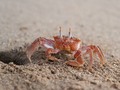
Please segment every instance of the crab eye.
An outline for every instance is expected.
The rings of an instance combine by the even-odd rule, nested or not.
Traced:
[[[59,27],[60,31],[59,29],[59,33],[60,39],[62,37],[61,28],[62,27]]]
[[[68,37],[71,38],[71,28],[69,28],[69,33]]]

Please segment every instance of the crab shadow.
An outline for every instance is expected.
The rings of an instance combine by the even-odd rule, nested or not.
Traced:
[[[8,63],[12,62],[17,65],[22,65],[29,64],[30,63],[26,55],[25,50],[24,48],[20,47],[18,48],[7,51],[1,51],[0,54],[0,61],[2,61],[3,63],[10,64]],[[41,59],[42,61],[43,64],[46,60],[44,59],[46,59],[45,54],[45,52],[43,51],[36,51],[32,57],[31,56],[32,60],[32,63],[38,63]]]
[[[22,65],[29,64],[30,63],[28,58],[27,57],[25,50],[26,52],[26,48],[20,47],[7,51],[0,51],[0,61],[4,62],[2,63],[10,64],[8,63],[12,62],[17,65]],[[32,56],[31,59],[32,59],[32,63],[35,64],[52,63],[51,64],[55,63],[54,64],[56,63],[46,59],[45,52],[43,49],[42,51],[40,47]],[[65,55],[62,53],[57,53],[59,54],[55,54],[53,55],[59,59],[63,59],[61,60],[65,59],[63,60],[67,59],[66,55]]]

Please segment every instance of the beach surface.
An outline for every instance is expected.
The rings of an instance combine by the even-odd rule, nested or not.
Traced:
[[[120,0],[0,0],[0,90],[120,90]],[[62,28],[62,35],[68,35],[69,29],[70,27],[71,29],[72,36],[76,37],[82,40],[83,45],[93,45],[100,46],[105,56],[106,60],[106,64],[102,67],[100,65],[99,58],[94,58],[93,70],[92,72],[88,71],[87,67],[89,62],[89,57],[85,57],[85,63],[83,67],[78,68],[65,65],[64,63],[66,56],[59,56],[57,57],[64,59],[59,62],[52,62],[47,60],[45,54],[44,50],[40,49],[33,55],[32,59],[32,63],[29,63],[28,59],[25,52],[27,46],[31,44],[36,38],[40,37],[44,37],[52,40],[54,35],[59,35],[59,29],[60,25]]]

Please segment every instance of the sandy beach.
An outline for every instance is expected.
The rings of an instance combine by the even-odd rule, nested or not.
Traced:
[[[120,49],[120,0],[0,0],[0,90],[120,90],[120,53],[119,55]],[[95,45],[100,46],[105,56],[107,62],[104,67],[100,67],[99,58],[94,58],[95,60],[93,67],[94,73],[87,70],[89,58],[85,59],[85,64],[82,68],[77,68],[65,65],[63,62],[53,62],[46,60],[45,53],[42,49],[38,50],[32,58],[32,63],[29,63],[28,59],[25,52],[27,46],[31,44],[36,38],[41,37],[52,39],[54,35],[59,35],[59,26],[62,26],[62,35],[68,35],[69,29],[70,27],[71,29],[72,36],[76,37],[82,40],[85,45]]]

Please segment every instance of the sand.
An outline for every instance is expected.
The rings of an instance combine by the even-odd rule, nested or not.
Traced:
[[[0,90],[120,90],[120,54],[119,56],[120,48],[120,17],[119,19],[120,13],[120,0],[1,0],[0,3]],[[27,58],[25,53],[26,47],[38,37],[44,37],[52,39],[54,35],[58,35],[59,27],[60,25],[62,28],[62,34],[68,35],[69,28],[71,28],[72,35],[82,40],[84,44],[89,45],[93,44],[101,47],[105,56],[107,63],[104,67],[100,67],[99,58],[94,58],[95,62],[93,66],[93,72],[88,71],[87,69],[89,58],[85,58],[85,64],[82,68],[77,68],[65,65],[63,60],[60,62],[51,62],[46,59],[44,51],[42,49],[38,50],[32,58],[33,62],[30,64]],[[61,55],[60,58],[64,58]]]

